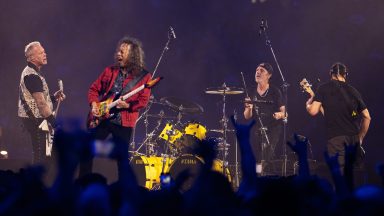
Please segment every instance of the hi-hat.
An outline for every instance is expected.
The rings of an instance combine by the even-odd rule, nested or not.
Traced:
[[[240,94],[244,93],[244,89],[243,88],[235,87],[222,86],[220,87],[210,87],[205,90],[205,93],[209,94],[232,95]]]
[[[167,106],[174,111],[179,112],[183,114],[200,114],[204,112],[204,109],[198,104],[194,102],[188,101],[180,98],[172,97],[165,97],[160,99],[160,102]]]

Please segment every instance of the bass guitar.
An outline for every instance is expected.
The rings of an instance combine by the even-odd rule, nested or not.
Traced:
[[[96,127],[103,121],[112,117],[114,113],[110,114],[110,110],[116,106],[121,99],[123,101],[131,97],[146,88],[151,88],[155,86],[163,77],[159,77],[149,81],[146,83],[122,96],[115,100],[114,101],[115,95],[113,95],[107,99],[101,102],[97,103],[97,114],[93,114],[91,109],[89,113],[87,121],[87,125],[88,129],[92,129]]]
[[[311,87],[312,87],[312,84],[305,78],[304,77],[300,83],[301,88],[303,92],[307,92],[311,97],[314,97],[315,95]]]
[[[315,94],[311,87],[312,87],[312,84],[305,78],[303,78],[301,82],[300,83],[300,84],[302,91],[308,93],[312,98],[316,95]],[[322,106],[320,107],[320,111],[324,116],[324,110]]]

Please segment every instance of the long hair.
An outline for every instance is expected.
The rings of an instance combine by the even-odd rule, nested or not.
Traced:
[[[145,65],[144,60],[144,51],[143,51],[141,42],[138,39],[131,37],[126,36],[119,40],[119,41],[117,45],[117,50],[122,44],[126,44],[131,45],[131,48],[130,53],[128,57],[128,61],[126,66],[128,70],[129,71],[130,71],[135,75],[136,75],[143,70]]]

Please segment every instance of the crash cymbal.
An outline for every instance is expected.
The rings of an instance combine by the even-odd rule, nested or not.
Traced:
[[[179,112],[183,114],[200,114],[204,112],[203,108],[198,104],[184,99],[173,97],[165,97],[160,99],[160,102],[164,103],[167,106],[174,111]]]
[[[169,119],[177,119],[177,117],[173,116],[167,116],[163,114],[164,115],[160,114],[147,114],[148,117],[156,118]]]
[[[233,87],[223,86],[221,87],[210,87],[205,90],[205,93],[209,94],[232,95],[240,94],[244,93],[244,89],[243,88]]]

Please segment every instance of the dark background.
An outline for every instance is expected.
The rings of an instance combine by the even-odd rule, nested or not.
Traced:
[[[222,112],[221,96],[204,94],[206,87],[220,87],[224,82],[229,86],[242,87],[240,72],[244,72],[248,86],[254,85],[254,74],[256,66],[261,62],[270,62],[274,67],[273,83],[279,87],[282,83],[270,50],[265,44],[265,38],[258,35],[260,20],[264,17],[268,22],[268,32],[285,78],[290,85],[288,90],[289,108],[288,134],[295,132],[309,136],[315,158],[321,161],[325,143],[323,119],[319,117],[312,118],[306,113],[304,104],[308,96],[300,91],[298,83],[304,76],[316,84],[316,80],[325,81],[329,79],[328,72],[331,64],[339,60],[348,66],[350,74],[348,81],[360,91],[368,107],[372,117],[371,127],[365,140],[370,181],[375,182],[374,165],[381,160],[384,148],[382,144],[383,120],[382,106],[383,86],[381,78],[384,67],[383,17],[384,5],[381,0],[270,0],[265,1],[237,0],[140,0],[135,1],[121,0],[60,0],[15,0],[0,2],[0,76],[0,126],[3,132],[0,141],[1,148],[9,151],[10,158],[30,159],[31,148],[17,118],[18,86],[21,72],[25,66],[24,48],[27,43],[37,40],[45,47],[48,57],[48,65],[43,68],[52,92],[57,89],[57,79],[63,79],[67,99],[62,105],[59,115],[63,118],[80,118],[83,125],[88,111],[87,92],[89,86],[106,66],[113,63],[113,55],[117,41],[126,34],[140,39],[145,47],[147,69],[153,71],[166,41],[169,25],[174,28],[177,39],[172,41],[158,69],[157,75],[166,77],[153,91],[155,98],[175,96],[197,103],[204,107],[205,112],[198,116],[184,116],[182,121],[198,120],[209,129],[219,129]],[[237,111],[242,120],[243,105],[239,102],[245,95],[227,96],[227,116]],[[137,126],[136,142],[141,142],[145,134],[142,120]],[[169,115],[176,115],[163,107],[155,104],[149,113],[158,113],[162,108]],[[150,119],[150,131],[154,127],[157,119]],[[208,136],[220,136],[210,131]],[[234,139],[230,136],[229,143],[234,144]]]

